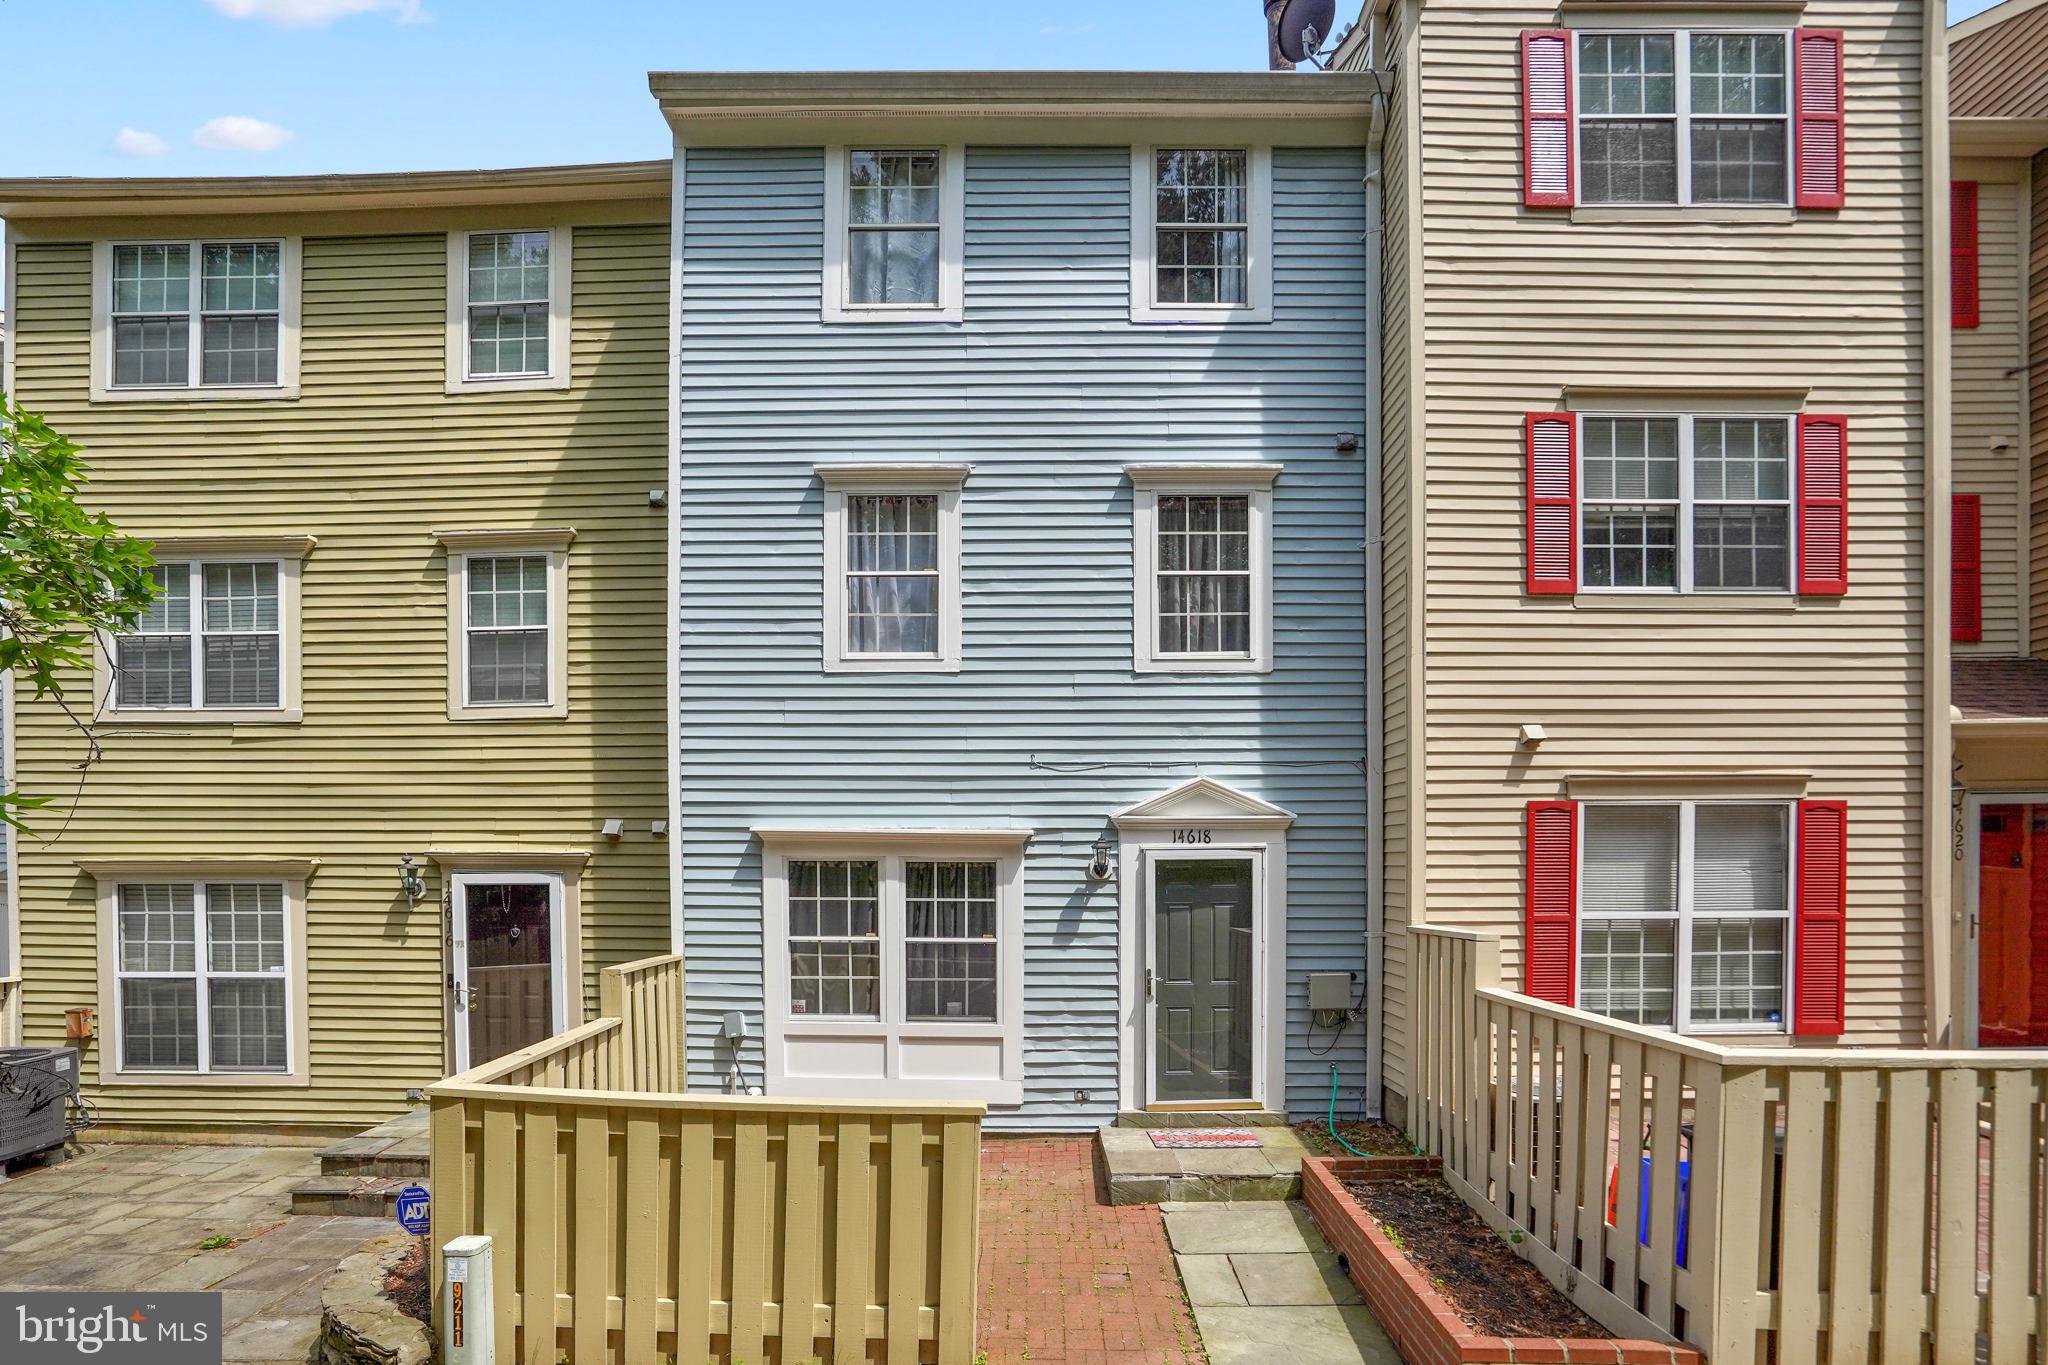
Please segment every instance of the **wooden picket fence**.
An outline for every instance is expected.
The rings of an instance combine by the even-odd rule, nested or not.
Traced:
[[[2044,1141],[2048,1134],[2048,1053],[1726,1047],[1548,1004],[1500,988],[1499,945],[1491,936],[1430,926],[1411,928],[1415,1054],[1408,1131],[1421,1150],[1440,1157],[1451,1186],[1582,1308],[1616,1334],[1690,1343],[1721,1365],[1876,1362],[2023,1363],[2048,1358]]]
[[[727,1361],[734,1365],[796,1365],[811,1360],[969,1365],[973,1356],[981,1105],[682,1094],[681,960],[671,955],[606,970],[601,980],[602,1018],[430,1088],[434,1284],[441,1284],[440,1246],[465,1233],[493,1238],[495,1336],[499,1359],[533,1365]]]

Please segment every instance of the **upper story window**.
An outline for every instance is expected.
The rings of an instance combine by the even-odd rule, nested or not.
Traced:
[[[1271,486],[1279,467],[1272,465],[1127,465],[1134,492],[1134,668],[1152,672],[1264,672],[1272,667]]]
[[[1588,204],[1788,204],[1791,139],[1788,35],[1783,32],[1582,32],[1577,35],[1581,202]]]
[[[175,718],[250,721],[297,720],[299,712],[298,635],[300,561],[312,545],[309,538],[224,539],[181,542],[158,542],[159,561],[152,573],[158,593],[132,633],[113,639],[101,691],[108,716],[128,722]],[[192,554],[194,550],[216,552],[203,558]]]
[[[828,321],[960,321],[962,316],[962,240],[964,209],[964,156],[961,147],[836,146],[827,149],[826,244],[823,284],[823,317]]]
[[[1132,164],[1133,244],[1131,314],[1134,322],[1259,322],[1271,319],[1271,153],[1264,147],[1173,147],[1134,147]]]
[[[1793,455],[1790,418],[1676,415],[1587,415],[1582,418],[1582,587],[1589,589],[1646,589],[1674,591],[1790,591],[1792,584]]]
[[[1673,803],[1585,803],[1582,808],[1579,927],[1579,1007],[1635,1023],[1692,1032],[1724,1030],[1782,1030],[1789,1015],[1788,959],[1793,878],[1790,803],[1686,801]]]
[[[448,392],[468,392],[568,387],[571,229],[564,227],[455,232],[449,238]]]
[[[968,469],[964,466],[824,465],[817,469],[825,489],[825,666],[828,671],[957,671],[960,663],[960,491]]]
[[[469,720],[553,718],[566,715],[567,668],[566,663],[567,549],[575,533],[571,528],[435,532],[448,556],[449,646],[449,718]]]
[[[102,243],[96,250],[93,397],[100,400],[188,395],[216,398],[293,396],[297,381],[296,239],[200,240]]]

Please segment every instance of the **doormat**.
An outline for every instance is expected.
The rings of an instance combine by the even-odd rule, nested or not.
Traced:
[[[1257,1148],[1260,1144],[1258,1138],[1250,1129],[1212,1128],[1187,1128],[1183,1129],[1156,1129],[1149,1131],[1154,1148],[1171,1149],[1242,1148]]]

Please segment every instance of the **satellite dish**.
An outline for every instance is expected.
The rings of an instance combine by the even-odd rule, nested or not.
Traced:
[[[1332,31],[1335,20],[1335,0],[1283,0],[1276,28],[1276,38],[1280,53],[1291,63],[1298,64],[1312,57]]]

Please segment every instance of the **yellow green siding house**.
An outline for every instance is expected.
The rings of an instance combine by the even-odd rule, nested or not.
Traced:
[[[89,503],[156,545],[163,596],[136,637],[105,643],[96,676],[69,679],[69,705],[95,718],[98,757],[56,704],[16,694],[12,753],[19,788],[53,798],[18,845],[11,977],[10,1025],[28,1045],[63,1044],[69,1012],[91,1010],[82,1061],[89,1092],[110,1125],[360,1127],[404,1110],[407,1090],[582,1017],[600,966],[668,949],[663,638],[669,166],[664,162],[524,171],[207,181],[22,181],[0,184],[12,335],[6,389],[86,447],[94,472]]]

